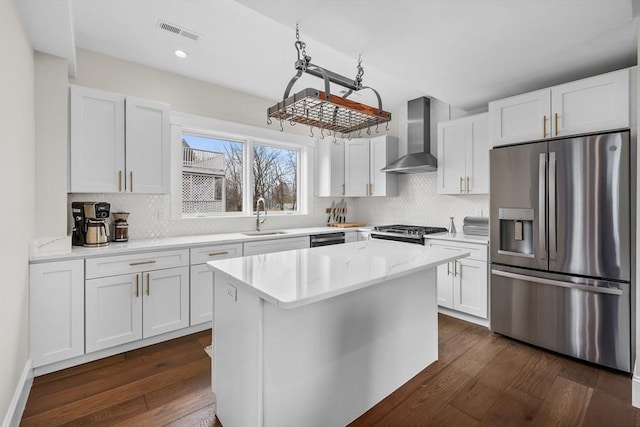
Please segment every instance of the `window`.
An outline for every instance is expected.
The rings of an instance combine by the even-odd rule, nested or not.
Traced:
[[[266,209],[270,211],[297,211],[298,173],[298,151],[253,143],[252,152],[253,207],[259,197],[264,197]]]
[[[294,212],[298,212],[300,149],[287,148],[261,143],[255,143],[251,140],[237,141],[199,134],[183,132],[182,137],[182,215],[186,217],[252,213],[258,198],[264,197],[266,210]],[[246,179],[252,185],[243,185]],[[246,164],[252,165],[247,170]]]

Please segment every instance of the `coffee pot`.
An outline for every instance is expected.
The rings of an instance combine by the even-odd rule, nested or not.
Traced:
[[[74,223],[72,234],[72,244],[78,246],[86,246],[90,247],[101,246],[109,245],[109,230],[107,226],[107,221],[110,211],[110,204],[105,202],[72,202],[71,212]]]
[[[109,238],[109,232],[105,221],[101,220],[87,219],[86,226],[85,242],[84,246],[103,246],[108,244]]]

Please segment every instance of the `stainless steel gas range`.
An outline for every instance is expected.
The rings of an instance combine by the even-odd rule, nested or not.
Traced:
[[[406,225],[385,225],[383,226],[375,226],[370,234],[372,238],[397,241],[400,241],[425,245],[425,235],[443,232],[447,232],[447,229],[442,227],[418,226]]]

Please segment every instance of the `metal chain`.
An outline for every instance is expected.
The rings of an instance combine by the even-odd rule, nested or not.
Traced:
[[[357,74],[355,79],[355,83],[358,88],[361,88],[362,82],[362,77],[364,73],[364,70],[361,64],[362,64],[361,54],[359,54],[358,62],[357,67]]]
[[[298,24],[296,24],[296,40],[295,45],[298,52],[298,59],[300,60],[302,54],[302,59],[306,61],[307,56],[306,53],[306,44],[302,41],[300,41],[300,36]]]

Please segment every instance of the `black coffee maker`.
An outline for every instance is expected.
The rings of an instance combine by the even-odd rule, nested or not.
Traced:
[[[110,213],[110,204],[105,202],[72,202],[71,211],[74,224],[72,232],[72,245],[93,247],[100,246],[105,246],[109,244],[109,230],[106,221]]]

